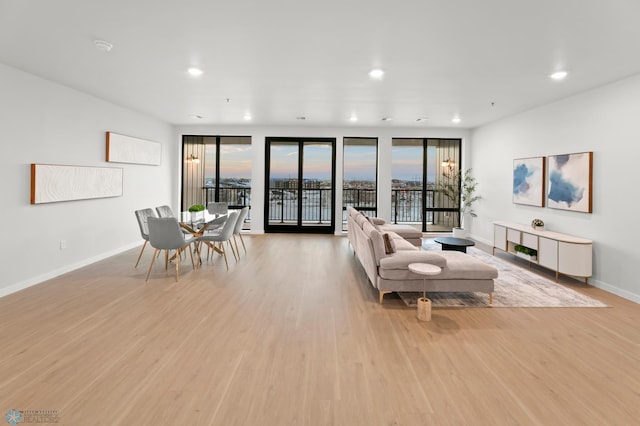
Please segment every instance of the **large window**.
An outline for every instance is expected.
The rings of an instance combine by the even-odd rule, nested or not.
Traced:
[[[227,202],[231,208],[240,208],[251,205],[251,137],[223,136],[183,136],[183,162],[182,207],[183,212],[192,204],[207,204],[214,201]],[[247,221],[251,220],[249,213]]]
[[[396,223],[407,223],[420,225],[423,232],[451,231],[453,227],[459,226],[458,206],[453,204],[443,195],[437,192],[438,187],[448,175],[459,170],[461,141],[457,139],[411,139],[393,138],[392,144],[392,220]]]
[[[377,138],[344,138],[343,159],[343,230],[346,230],[346,207],[351,206],[361,211],[366,211],[370,215],[377,216]]]

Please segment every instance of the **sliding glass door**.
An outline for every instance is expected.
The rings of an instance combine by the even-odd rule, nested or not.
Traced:
[[[452,228],[459,225],[459,200],[453,202],[437,190],[460,170],[461,156],[461,139],[392,138],[392,219],[394,223],[404,223],[416,225],[424,232],[450,232]]]
[[[334,188],[335,172],[335,139],[319,138],[266,138],[266,151],[265,232],[276,232],[333,233],[335,228],[335,192]]]

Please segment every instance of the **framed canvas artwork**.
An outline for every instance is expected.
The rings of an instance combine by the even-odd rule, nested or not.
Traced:
[[[148,165],[161,165],[162,145],[159,143],[137,138],[106,131],[106,162],[128,163]]]
[[[548,207],[558,209],[590,213],[592,212],[592,186],[593,152],[578,153],[550,156],[548,158],[548,169],[549,167],[547,202]]]
[[[544,207],[545,189],[545,157],[535,157],[531,158],[515,159],[513,163],[513,202],[517,204],[521,204],[542,207]]]
[[[31,204],[37,204],[57,202],[123,196],[123,168],[117,168],[41,164],[40,164],[31,164]]]

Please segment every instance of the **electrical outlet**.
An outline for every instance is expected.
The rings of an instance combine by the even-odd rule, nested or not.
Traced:
[[[67,248],[68,247],[67,240],[61,240],[60,243],[60,250],[63,250]]]

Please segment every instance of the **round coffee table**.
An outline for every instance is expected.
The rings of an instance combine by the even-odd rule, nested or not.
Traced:
[[[417,308],[417,318],[422,321],[431,321],[431,301],[426,298],[426,276],[437,275],[441,273],[441,268],[435,265],[424,263],[412,263],[408,265],[408,269],[412,272],[423,276],[423,297],[418,299]]]
[[[443,237],[439,238],[435,238],[434,241],[442,245],[442,250],[457,251],[466,253],[466,248],[470,246],[474,246],[475,242],[471,240],[461,238],[451,237]]]

